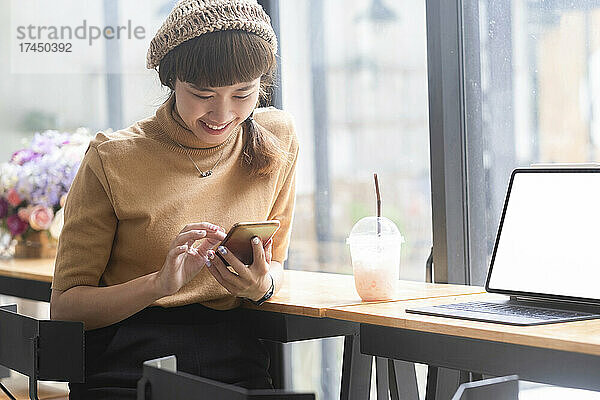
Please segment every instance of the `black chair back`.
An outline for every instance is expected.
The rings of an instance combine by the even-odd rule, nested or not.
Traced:
[[[488,379],[461,384],[458,390],[452,400],[487,400],[491,399],[498,400],[518,400],[519,392],[518,379],[517,375],[508,376]]]
[[[143,376],[138,383],[137,400],[157,400],[161,399],[182,400],[204,399],[219,400],[315,400],[315,395],[296,393],[280,390],[250,390],[181,372],[177,371],[175,355],[144,362],[143,367]]]
[[[0,365],[19,372],[29,377],[29,394],[31,399],[37,399],[37,380],[44,380],[78,382],[84,382],[84,323],[78,322],[39,320],[34,318],[18,314],[16,304],[4,306],[0,306]]]

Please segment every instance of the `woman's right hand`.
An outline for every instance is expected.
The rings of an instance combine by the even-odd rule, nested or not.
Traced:
[[[187,224],[172,242],[171,242],[168,253],[162,268],[157,275],[157,283],[158,289],[163,296],[171,295],[176,292],[199,272],[205,264],[207,259],[207,250],[224,239],[226,235],[223,228],[213,224],[206,222]],[[208,245],[202,245],[196,249],[191,244],[201,239],[207,239],[203,242]]]

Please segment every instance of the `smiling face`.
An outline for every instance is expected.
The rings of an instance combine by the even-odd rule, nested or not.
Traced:
[[[260,77],[252,81],[239,83],[230,86],[214,87],[199,87],[192,83],[176,80],[175,87],[175,106],[178,113],[187,126],[197,138],[206,143],[216,145],[225,141],[231,132],[244,122],[252,112],[257,104],[259,96]]]
[[[274,81],[277,62],[274,50],[269,42],[256,34],[243,30],[225,30],[206,33],[181,43],[167,53],[160,61],[158,71],[161,83],[170,89],[175,97],[175,109],[182,121],[199,140],[213,146],[223,143],[240,124],[244,123],[244,138],[242,163],[251,175],[266,176],[279,170],[281,162],[287,159],[289,154],[281,146],[280,139],[255,123],[245,124],[247,118],[258,104],[269,104],[269,93]]]

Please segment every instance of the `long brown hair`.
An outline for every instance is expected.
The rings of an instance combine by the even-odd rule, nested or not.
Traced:
[[[255,80],[260,77],[259,105],[267,105],[269,100],[269,91],[273,85],[276,67],[275,55],[269,43],[257,35],[243,30],[227,30],[207,33],[182,43],[166,54],[160,62],[158,71],[161,83],[174,91],[176,79],[194,84],[199,87],[222,87]],[[241,163],[254,175],[269,175],[278,169],[281,162],[287,158],[287,151],[283,149],[280,139],[261,127],[250,116],[244,123],[248,134],[245,139]]]

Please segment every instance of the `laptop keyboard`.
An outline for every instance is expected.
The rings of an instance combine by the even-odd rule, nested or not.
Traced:
[[[590,315],[589,313],[575,312],[577,311],[557,310],[510,304],[504,304],[485,302],[470,302],[466,303],[460,303],[435,306],[438,308],[442,308],[465,311],[485,313],[528,318],[533,318],[543,320],[549,320],[571,318],[586,316]]]

